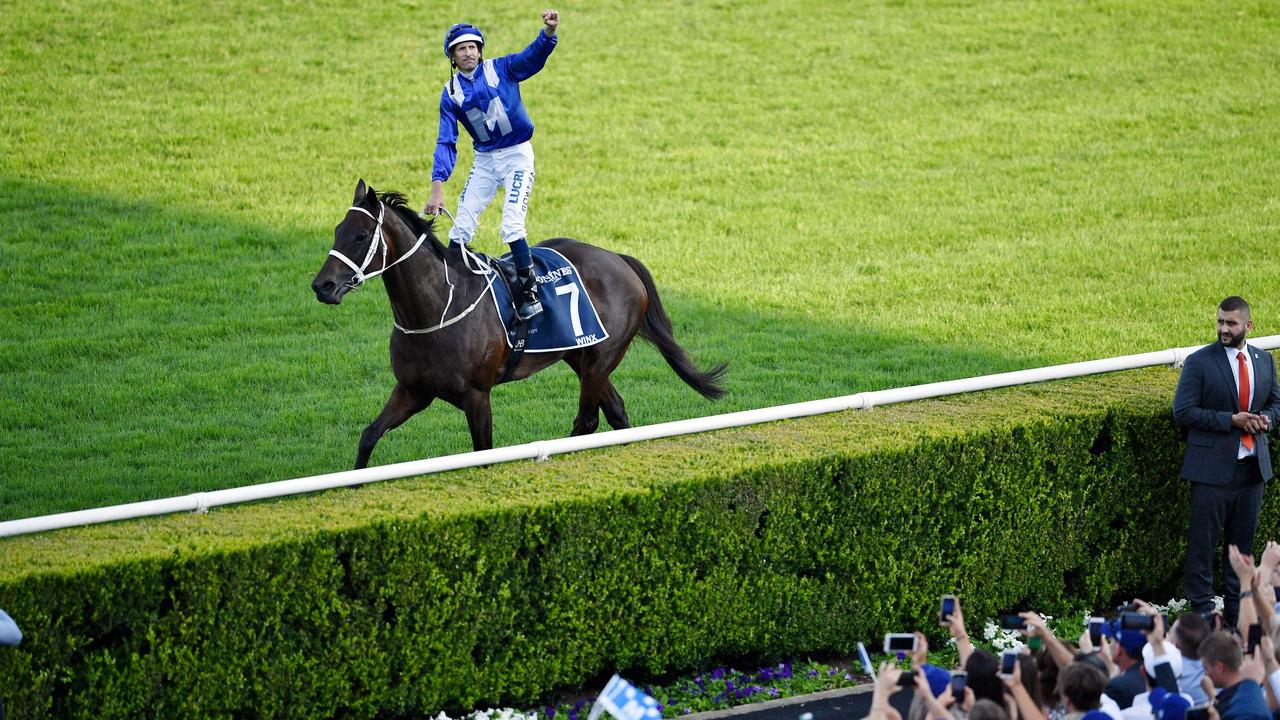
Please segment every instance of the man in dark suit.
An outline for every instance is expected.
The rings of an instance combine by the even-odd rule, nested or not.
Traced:
[[[1280,384],[1271,354],[1247,345],[1246,338],[1253,325],[1248,303],[1236,295],[1222,300],[1217,313],[1218,341],[1186,357],[1173,402],[1174,421],[1187,431],[1187,444],[1180,477],[1191,482],[1191,512],[1184,576],[1185,592],[1194,609],[1205,614],[1213,610],[1213,555],[1220,535],[1225,534],[1223,565],[1225,569],[1224,618],[1231,626],[1236,622],[1240,600],[1239,581],[1226,561],[1226,548],[1236,544],[1242,553],[1250,556],[1262,500],[1264,483],[1273,477],[1267,434],[1280,423]]]

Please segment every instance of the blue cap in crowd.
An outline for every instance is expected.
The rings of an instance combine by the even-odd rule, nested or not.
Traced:
[[[940,696],[946,690],[950,683],[951,679],[951,674],[942,668],[927,663],[922,666],[932,694],[936,697]]]
[[[1119,629],[1116,634],[1116,638],[1120,645],[1123,647],[1130,658],[1141,659],[1142,648],[1147,644],[1147,638],[1145,634],[1138,630],[1126,629]]]
[[[1157,687],[1150,692],[1149,699],[1152,712],[1156,720],[1185,720],[1187,712],[1191,704],[1186,698],[1177,693],[1169,693],[1163,688]]]

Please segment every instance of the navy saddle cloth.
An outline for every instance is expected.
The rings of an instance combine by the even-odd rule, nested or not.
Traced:
[[[608,337],[575,266],[556,250],[536,246],[532,249],[538,296],[544,311],[528,321],[529,325],[524,352],[554,352],[589,346],[604,341]],[[500,275],[491,284],[494,303],[505,330],[508,347],[514,347],[518,335],[511,287],[518,287],[517,275],[509,253],[499,258],[485,258]]]

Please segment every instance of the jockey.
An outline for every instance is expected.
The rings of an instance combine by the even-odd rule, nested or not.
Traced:
[[[454,170],[459,122],[471,136],[475,152],[473,166],[460,195],[455,221],[449,233],[450,241],[466,246],[476,230],[478,218],[502,186],[504,203],[501,230],[503,240],[508,244],[522,285],[517,296],[517,315],[525,321],[543,310],[536,294],[536,281],[525,229],[527,207],[534,180],[534,155],[530,141],[534,128],[520,96],[519,83],[540,71],[557,44],[558,11],[548,9],[541,14],[544,25],[534,41],[522,52],[487,60],[483,59],[484,35],[477,27],[466,23],[454,24],[445,35],[444,50],[456,72],[445,85],[441,96],[439,129],[433,163],[431,192],[423,214],[437,215],[444,206],[443,186]]]

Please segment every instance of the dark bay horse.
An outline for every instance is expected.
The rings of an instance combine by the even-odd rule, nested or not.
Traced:
[[[335,229],[334,248],[311,284],[319,301],[337,305],[345,294],[370,277],[382,274],[395,322],[390,341],[391,367],[397,382],[381,412],[360,437],[355,468],[365,468],[379,438],[440,398],[464,411],[475,451],[493,448],[490,391],[499,381],[510,350],[483,276],[469,272],[458,249],[445,247],[435,237],[431,223],[408,207],[402,194],[390,192],[379,194],[359,180],[351,207]],[[600,411],[613,429],[630,427],[623,400],[608,377],[621,361],[636,334],[654,344],[678,376],[699,393],[714,401],[725,393],[718,383],[728,364],[724,362],[705,372],[699,371],[674,338],[672,325],[662,306],[652,276],[638,260],[568,238],[555,238],[540,244],[556,250],[575,265],[609,337],[601,343],[568,351],[525,353],[507,379],[521,380],[563,359],[580,377],[579,407],[571,434],[590,434],[598,428]]]

